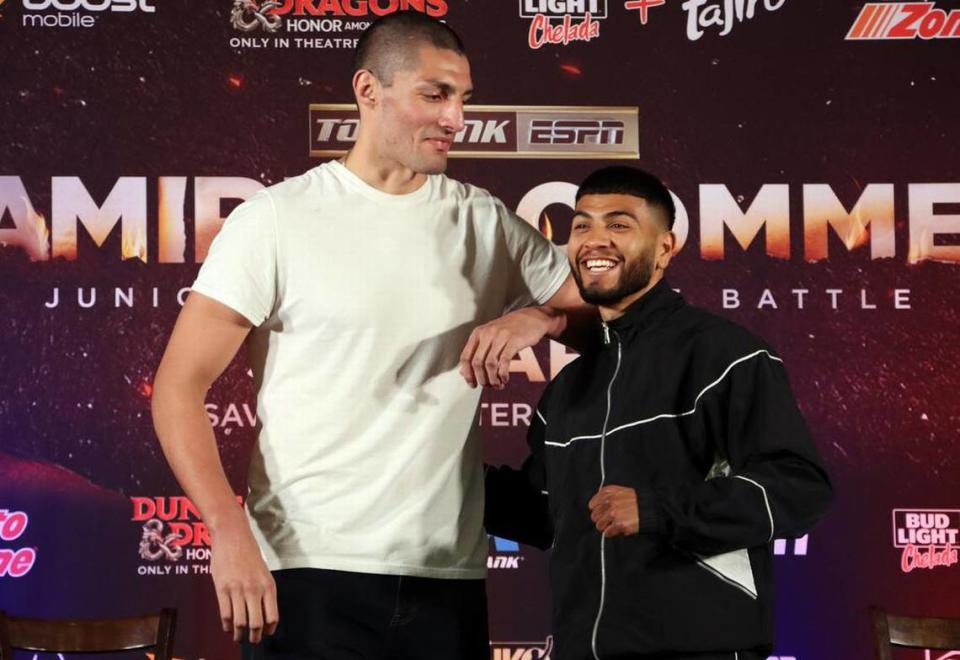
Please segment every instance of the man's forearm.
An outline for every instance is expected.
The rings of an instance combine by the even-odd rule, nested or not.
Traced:
[[[155,429],[166,458],[181,486],[197,508],[214,537],[223,529],[247,524],[223,469],[213,431],[205,411],[203,393],[191,390],[186,386],[179,387],[157,380],[152,405]]]
[[[599,345],[601,338],[600,324],[601,320],[599,314],[595,306],[584,304],[583,306],[564,310],[556,309],[546,305],[535,308],[547,319],[550,326],[547,336],[581,353]]]

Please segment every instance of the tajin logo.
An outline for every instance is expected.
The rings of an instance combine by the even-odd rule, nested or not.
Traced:
[[[960,510],[940,509],[914,510],[893,509],[893,519],[894,547],[902,548],[901,561],[901,569],[907,573],[919,568],[930,569],[942,566],[952,566],[958,564],[958,551],[957,546],[960,534]]]
[[[706,29],[715,28],[720,30],[719,36],[723,37],[731,33],[735,26],[755,18],[758,5],[768,12],[777,11],[783,7],[787,0],[738,0],[686,0],[681,6],[687,13],[687,36],[692,42],[700,39],[705,33]]]
[[[936,7],[934,2],[874,2],[865,4],[846,37],[847,40],[896,40],[960,38],[960,9],[947,10]]]
[[[467,158],[637,158],[639,154],[637,109],[628,107],[470,106],[465,109],[465,126],[454,138],[455,148],[448,154],[452,157]],[[315,104],[310,106],[311,156],[341,156],[356,142],[359,129],[359,118],[355,106],[346,104]]]
[[[35,564],[37,554],[36,549],[26,547],[21,549],[0,548],[0,578],[5,577],[20,578],[27,574]],[[0,509],[0,541],[9,542],[15,541],[21,537],[27,529],[29,522],[29,517],[25,512]]]

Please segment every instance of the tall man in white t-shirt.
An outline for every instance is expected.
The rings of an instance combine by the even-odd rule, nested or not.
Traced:
[[[504,385],[510,361],[520,349],[566,331],[567,319],[585,311],[563,254],[487,192],[443,176],[453,137],[463,128],[463,106],[472,92],[469,64],[459,38],[445,25],[418,13],[404,11],[377,21],[358,43],[353,84],[362,122],[355,147],[342,162],[330,162],[257,193],[233,212],[215,240],[179,318],[155,380],[153,407],[156,430],[171,467],[212,531],[212,575],[224,626],[238,641],[249,633],[249,658],[487,659],[488,650],[484,586],[487,541],[482,525],[482,452],[474,422],[480,392],[467,385]],[[227,482],[204,408],[204,394],[245,341],[255,376],[260,433],[251,463],[245,516]]]

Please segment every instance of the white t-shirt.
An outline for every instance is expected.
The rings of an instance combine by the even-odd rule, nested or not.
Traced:
[[[335,160],[253,195],[230,215],[213,243],[192,290],[232,307],[255,326],[247,342],[257,389],[258,418],[262,425],[251,462],[247,506],[252,527],[270,569],[309,567],[372,573],[451,578],[484,578],[487,544],[483,526],[482,450],[475,420],[480,391],[469,389],[457,372],[459,355],[472,329],[513,309],[550,299],[570,272],[564,253],[486,191],[434,174],[414,193],[391,196],[368,185]]]

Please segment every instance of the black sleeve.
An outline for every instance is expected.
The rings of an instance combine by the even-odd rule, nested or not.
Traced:
[[[718,455],[727,459],[702,483],[637,491],[642,532],[662,533],[678,548],[701,554],[716,554],[738,549],[768,544],[775,538],[800,536],[808,531],[825,513],[832,498],[832,488],[821,459],[809,436],[805,422],[795,402],[782,361],[767,350],[762,350],[731,365],[724,379],[728,381],[705,393],[702,400],[705,432],[713,435]]]
[[[497,467],[487,466],[485,476],[485,510],[484,521],[487,532],[496,536],[544,549],[550,548],[553,540],[553,527],[548,508],[544,446],[546,422],[541,411],[546,408],[546,393],[530,424],[527,437],[530,453],[519,470],[506,466]]]

